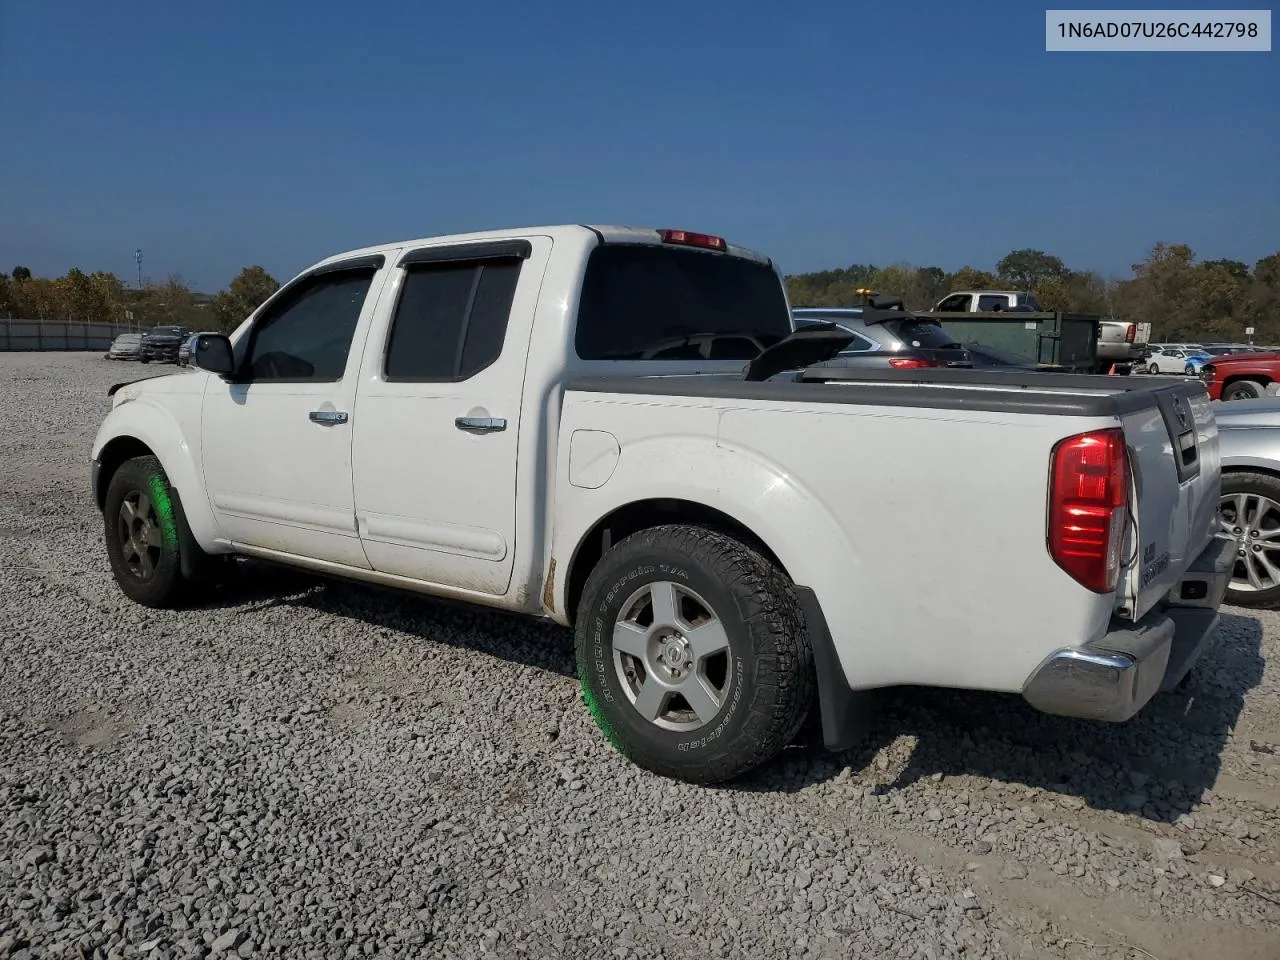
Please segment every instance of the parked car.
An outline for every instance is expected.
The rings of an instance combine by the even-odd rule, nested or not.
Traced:
[[[1219,514],[1223,531],[1235,541],[1237,558],[1226,596],[1227,602],[1251,608],[1280,608],[1280,399],[1268,397],[1215,404],[1215,418],[1219,425],[1219,451],[1222,468],[1221,496]]]
[[[1184,374],[1190,376],[1198,376],[1202,367],[1214,359],[1214,355],[1207,352],[1188,352],[1185,357],[1185,361]]]
[[[1121,722],[1181,679],[1212,637],[1235,546],[1214,536],[1219,476],[1216,427],[1202,383],[930,368],[815,367],[852,343],[853,330],[793,327],[782,275],[770,258],[699,232],[567,225],[432,238],[354,250],[321,261],[287,282],[230,336],[202,333],[191,345],[193,372],[116,385],[92,448],[91,492],[103,516],[105,549],[118,589],[137,604],[168,607],[199,598],[200,583],[230,555],[256,557],[341,577],[538,616],[572,629],[584,702],[610,742],[638,766],[699,784],[736,778],[781,751],[815,709],[828,746],[844,750],[859,740],[854,691],[917,684],[1010,692],[1048,713]],[[652,344],[705,335],[744,336],[773,344],[751,360],[646,358]]]
[[[1245,352],[1215,356],[1212,362],[1202,365],[1199,372],[1208,389],[1211,399],[1229,401],[1260,398],[1266,394],[1268,385],[1280,381],[1280,353],[1261,353]]]
[[[125,333],[117,336],[113,341],[106,354],[106,359],[123,360],[135,360],[141,358],[141,351],[142,333]]]
[[[917,317],[907,311],[898,309],[879,309],[869,306],[842,308],[810,307],[795,308],[792,313],[797,329],[833,326],[850,334],[850,343],[835,358],[821,365],[831,367],[846,366],[891,368],[966,367],[971,365],[963,347],[935,320]]]
[[[1185,373],[1189,357],[1198,355],[1196,351],[1175,347],[1166,346],[1162,349],[1154,351],[1143,361],[1147,372],[1154,375],[1159,374]]]
[[[157,362],[177,363],[180,349],[189,334],[186,328],[181,326],[156,326],[147,331],[143,336],[141,343],[141,359],[142,363]]]

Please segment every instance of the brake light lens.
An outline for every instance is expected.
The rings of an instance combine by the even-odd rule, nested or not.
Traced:
[[[1131,323],[1127,327],[1125,340],[1129,343],[1133,343],[1136,336],[1136,324]]]
[[[890,366],[897,369],[904,369],[927,368],[942,367],[946,365],[943,361],[919,358],[891,357],[889,361]]]
[[[664,229],[659,231],[662,241],[666,243],[692,246],[721,251],[727,250],[727,243],[722,237],[681,230]]]
[[[1048,527],[1048,549],[1054,561],[1074,579],[1093,592],[1105,594],[1114,591],[1118,580],[1121,553],[1128,516],[1129,469],[1123,429],[1113,428],[1069,437],[1054,446],[1052,456]]]

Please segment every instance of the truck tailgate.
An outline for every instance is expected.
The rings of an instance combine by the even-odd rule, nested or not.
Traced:
[[[1130,452],[1136,500],[1136,525],[1130,553],[1123,602],[1123,616],[1137,620],[1162,600],[1214,534],[1220,487],[1220,472],[1217,428],[1207,395],[1199,384],[1173,383],[1155,392],[1155,403],[1125,414],[1121,418]]]

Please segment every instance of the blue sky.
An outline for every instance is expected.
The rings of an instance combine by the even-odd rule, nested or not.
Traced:
[[[320,257],[366,243],[512,225],[585,221],[672,226],[717,233],[773,255],[788,273],[865,262],[988,266],[1012,248],[1032,246],[1058,254],[1074,267],[1121,275],[1158,240],[1190,243],[1200,256],[1254,261],[1280,247],[1280,54],[1046,54],[1043,7],[1025,3],[688,2],[380,3],[281,0],[213,3],[0,1],[0,271],[20,262],[44,276],[78,265],[134,277],[133,249],[144,249],[144,272],[157,281],[174,272],[213,292],[244,265],[258,262],[283,279]]]

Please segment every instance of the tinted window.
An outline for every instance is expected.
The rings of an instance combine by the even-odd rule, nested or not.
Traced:
[[[1006,296],[988,295],[980,295],[978,299],[977,312],[986,312],[1006,309],[1008,305],[1008,300]]]
[[[269,308],[263,318],[254,325],[247,353],[246,373],[251,380],[299,380],[332,381],[342,379],[356,325],[374,274],[374,270],[362,269],[358,271],[327,273],[301,283]]]
[[[924,348],[954,348],[959,346],[950,333],[946,332],[939,323],[924,321],[891,321],[884,324],[896,336],[908,346],[916,346]]]
[[[790,317],[781,282],[771,266],[746,259],[667,247],[615,244],[597,246],[589,257],[578,313],[575,347],[580,358],[594,360],[657,359],[654,348],[660,348],[663,359],[701,357],[701,346],[689,351],[680,346],[689,340],[733,336],[741,348],[744,336],[768,346],[791,333]],[[753,347],[750,356],[735,359],[751,359],[758,351]]]
[[[385,371],[388,380],[455,381],[470,378],[495,362],[501,354],[521,261],[489,260],[421,264],[408,266],[388,343]]]

